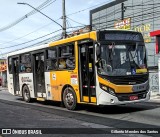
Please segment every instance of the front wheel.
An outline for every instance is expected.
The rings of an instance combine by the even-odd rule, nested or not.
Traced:
[[[66,87],[63,93],[63,101],[66,108],[70,110],[75,110],[75,109],[77,105],[77,100],[76,95],[74,91],[71,87],[67,87],[67,89]]]
[[[22,93],[24,101],[29,102],[31,102],[30,91],[27,85],[26,84],[23,88]]]

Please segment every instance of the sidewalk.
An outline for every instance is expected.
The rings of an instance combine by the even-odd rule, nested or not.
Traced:
[[[5,87],[0,86],[0,91],[5,90],[9,90],[7,89],[9,88]]]
[[[159,102],[160,104],[160,94],[156,94],[158,95],[152,95],[150,99],[151,102]]]

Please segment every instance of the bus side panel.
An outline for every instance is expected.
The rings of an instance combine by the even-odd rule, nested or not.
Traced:
[[[78,80],[78,75],[77,71],[73,72],[75,71],[68,72],[70,71],[57,71],[55,72],[51,72],[50,76],[51,84],[51,89],[52,97],[54,101],[62,101],[61,94],[62,96],[62,90],[65,85],[70,85],[74,90],[76,94],[77,98],[77,101],[79,104],[80,100],[79,95]]]
[[[13,78],[13,74],[9,74],[8,72],[7,76],[8,74],[8,89],[10,93],[14,95],[14,89]]]
[[[50,73],[50,77],[51,89],[52,100],[57,101],[61,101],[61,97],[60,99],[61,95],[61,91],[59,90],[60,86],[59,88],[60,85],[57,85],[57,83],[58,79],[62,79],[65,77],[59,77],[58,72],[59,71],[54,71]]]
[[[31,98],[35,98],[34,88],[33,81],[33,73],[20,73],[19,75],[20,89],[20,95],[22,96],[23,85],[27,85],[30,91],[30,94]]]
[[[50,72],[45,72],[45,82],[46,96],[46,100],[52,100],[52,96],[51,87],[51,82],[50,78],[51,80],[50,76]]]

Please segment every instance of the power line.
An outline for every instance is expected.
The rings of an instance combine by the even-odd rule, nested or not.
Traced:
[[[107,19],[109,16],[111,16],[111,15],[116,15],[116,14],[119,14],[119,12],[115,12],[117,9],[113,11],[112,14],[109,13],[102,16],[99,16],[99,17],[92,19],[92,22],[96,22],[96,20],[99,21],[100,18],[102,19],[103,17]],[[95,25],[97,24],[98,25],[102,24],[102,23],[107,23],[107,25],[105,26],[110,27],[108,24],[108,22],[112,22],[121,18],[117,18],[112,20],[109,20],[109,21],[106,20],[105,22],[102,22],[100,23],[98,22],[98,23],[93,23]],[[139,12],[136,12],[138,14],[135,16],[135,13],[132,13],[132,14],[128,14],[128,16],[126,15],[126,19],[127,17],[131,17],[131,15],[134,15],[134,16],[132,16],[132,17],[134,17],[134,21],[136,17],[138,17],[141,18],[142,14],[139,14]],[[143,14],[143,17],[144,17],[144,15],[148,16],[148,14],[152,14],[153,12],[152,13],[147,13],[150,9],[153,9],[153,7],[151,7],[149,8],[147,7],[147,8],[142,8],[146,10],[143,10],[143,12],[145,12],[146,14]],[[146,2],[145,3],[143,6],[146,6],[146,3],[150,2],[150,0]],[[154,9],[159,7],[158,6],[157,7],[154,6]],[[156,3],[156,5],[160,3]],[[113,23],[111,24],[110,25],[113,25]],[[150,4],[147,4],[147,5],[150,5]],[[126,6],[126,7],[129,7],[129,6]],[[134,6],[135,8],[136,6]],[[133,8],[133,6],[132,7]],[[140,4],[139,4],[140,5]],[[153,4],[154,5],[154,4]],[[115,12],[115,13],[114,12]],[[143,20],[144,20],[144,19]],[[138,20],[137,21],[138,21]]]
[[[31,5],[27,3],[16,3],[19,4],[26,5],[32,8],[43,15],[44,16],[51,20],[52,21],[63,29],[62,25],[57,22],[42,12]]]
[[[0,54],[2,55],[0,56],[5,55],[12,52],[19,50],[25,49],[31,47],[38,46],[38,44],[44,44],[45,41],[45,43],[48,42],[53,41],[54,39],[54,41],[62,38],[61,35],[62,34],[58,34],[54,36],[41,41],[33,44],[29,46],[24,47],[19,49],[13,50],[9,52],[4,52],[6,53]],[[76,27],[71,27],[68,29],[73,28],[78,28],[83,26],[74,26]],[[74,31],[71,31],[68,33],[72,32]],[[57,29],[57,31],[58,31],[58,30]]]
[[[69,21],[70,20],[66,20],[67,27],[70,27],[71,25]]]
[[[63,29],[58,29],[60,30],[57,30],[48,34],[42,36],[35,39],[33,39],[29,41],[28,41],[18,44],[15,45],[2,48],[0,48],[1,49],[6,49],[14,47],[18,47],[18,46],[26,44],[34,41],[45,37],[55,33],[62,30]],[[75,28],[82,27],[85,27],[83,26],[77,26],[75,27],[71,27],[67,29]],[[52,37],[48,38],[49,39]]]
[[[68,16],[69,16],[80,13],[81,12],[83,12],[89,9],[92,9],[94,7],[98,7],[96,6],[101,5],[107,2],[103,2],[104,3],[100,3],[87,8],[74,12],[67,15]],[[113,0],[109,0],[108,2],[111,1]]]
[[[139,15],[130,16],[126,16],[126,18],[130,17],[134,18],[134,21],[138,22],[139,21],[143,21],[145,20],[140,17],[142,16],[142,14],[137,14]],[[145,15],[144,13],[143,16],[146,15],[150,18],[147,18],[147,20],[150,19],[156,18],[154,17],[150,17],[147,15],[152,14],[156,13],[156,14],[160,12],[160,11],[158,11],[150,13],[146,13],[148,10],[148,9],[144,11],[145,13]],[[118,18],[107,21],[107,23],[111,23],[110,25],[113,25],[112,21],[113,23],[114,21],[119,19],[120,21],[120,17]],[[106,23],[106,21],[104,22],[99,22],[101,23],[97,22],[99,23],[95,23],[92,25],[99,25],[105,23]],[[141,19],[137,20],[139,19],[136,20],[136,17],[139,17]],[[107,24],[107,26],[107,27],[111,27],[112,26],[108,26],[110,24]],[[116,14],[120,12],[116,12],[115,14]],[[100,17],[96,19],[97,21]],[[128,14],[131,15],[133,14]],[[155,16],[158,17],[160,16]],[[108,16],[107,14],[106,16]],[[134,23],[133,21],[132,23]],[[158,6],[157,7],[158,9]],[[95,21],[95,20],[94,19],[94,21]],[[141,23],[140,22],[140,24],[141,24]]]
[[[35,9],[34,11],[33,9],[32,11],[22,17],[10,24],[4,27],[0,28],[0,32],[4,31],[14,26],[22,21],[28,17],[36,13]],[[57,0],[52,1],[54,0],[48,0],[46,1],[36,8],[36,9],[41,10],[52,4],[52,3],[56,1]],[[78,13],[83,12],[94,7],[99,6],[97,5],[101,5],[107,2],[102,2],[104,3],[100,3],[96,5],[83,9],[79,11],[68,14],[67,16],[70,16]]]
[[[14,26],[22,21],[28,17],[36,13],[38,11],[33,10],[32,11],[22,17],[10,24],[4,27],[0,28],[0,32],[4,31]],[[57,0],[52,1],[54,0],[48,0],[46,1],[36,8],[36,9],[41,10],[45,8],[51,4],[52,3],[56,1]]]
[[[39,42],[33,44],[29,46],[24,47],[19,49],[13,50],[9,52],[4,52],[6,53],[0,54],[2,55],[0,56],[5,55],[12,52],[17,51],[31,47],[37,46],[49,40],[50,38],[43,40]],[[57,35],[55,35],[53,39],[52,37],[52,40],[56,40],[61,36]],[[61,34],[60,33],[60,35],[61,35]],[[56,39],[56,38],[57,38],[57,39]]]
[[[2,31],[3,31],[10,28],[20,22],[27,17],[32,15],[37,12],[34,10],[30,12],[15,22],[9,25],[8,26],[8,27],[3,28],[5,29],[0,28],[0,33],[2,29]],[[52,3],[56,1],[57,0],[52,1],[54,0],[48,0],[46,1],[39,6],[38,5],[37,9],[41,10],[52,4]],[[19,39],[24,38],[24,37],[29,35],[30,34],[35,33],[33,32],[37,32],[38,28],[37,30],[27,34],[23,36],[18,38],[11,41],[6,42],[1,44],[0,45],[4,45],[5,44],[10,43]],[[88,8],[83,9],[79,11],[76,11],[79,13],[94,7],[100,5],[104,3],[107,3],[105,2],[98,4],[90,7]],[[68,18],[74,22],[79,23],[77,24],[86,25],[79,22],[74,21],[74,20],[70,18]],[[70,16],[74,14],[78,14],[75,12],[69,14],[66,16]],[[60,19],[61,18],[57,19],[56,21]]]
[[[29,43],[42,38],[50,35],[63,29],[58,29],[60,30],[57,30],[48,34],[42,36],[35,39],[33,39],[29,41],[18,44],[15,45],[2,48],[0,48],[1,49],[5,49],[19,46],[25,44]]]
[[[11,43],[15,41],[23,38],[29,35],[42,29],[46,27],[46,26],[49,27],[47,26],[53,23],[50,23],[37,29],[33,31],[22,36],[7,42],[1,43],[0,45],[5,45]]]
[[[66,17],[72,21],[81,25],[84,25],[85,27],[86,24],[81,23],[74,20],[68,17]]]
[[[113,14],[114,13],[116,12],[110,12],[112,13],[108,14],[108,16]],[[73,19],[72,19],[68,17],[70,19],[73,21]],[[113,21],[112,19],[111,21],[107,21],[109,22]],[[98,24],[102,24],[103,22],[102,23],[98,23]],[[80,24],[82,23],[76,22]],[[8,48],[10,47],[5,47]],[[82,25],[84,25],[83,23]],[[32,39],[31,41],[33,41]],[[29,40],[28,42],[30,42]],[[118,12],[117,11],[117,13],[118,13]],[[75,22],[76,21],[74,21],[74,22]],[[48,35],[48,34],[47,33],[47,35]],[[40,36],[40,38],[41,38],[41,37]],[[35,40],[35,39],[34,38],[34,40]],[[11,42],[11,41],[10,40],[10,42]],[[8,41],[8,43],[9,43],[9,42]],[[23,44],[23,43],[22,42],[22,44]],[[3,49],[4,49],[4,48],[3,47]]]

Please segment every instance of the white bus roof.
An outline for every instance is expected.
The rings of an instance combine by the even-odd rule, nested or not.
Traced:
[[[36,46],[22,49],[8,53],[7,56],[12,56],[24,53],[28,53],[32,51],[34,51],[48,47],[49,47],[49,44],[44,44],[42,45]]]

